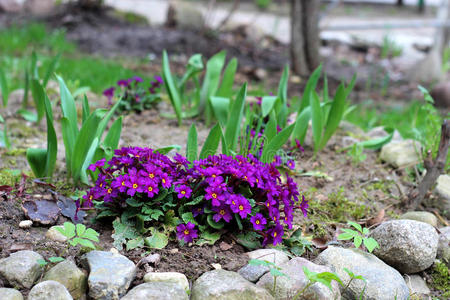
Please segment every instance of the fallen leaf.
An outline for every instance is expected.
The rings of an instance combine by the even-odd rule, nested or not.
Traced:
[[[366,222],[366,226],[369,227],[380,224],[383,220],[385,216],[385,210],[383,209],[381,209],[375,217],[371,218]]]
[[[44,200],[27,200],[22,203],[22,209],[25,215],[34,222],[36,222],[45,225],[50,225],[55,223],[59,216],[61,211],[54,201]]]
[[[223,241],[222,241],[219,246],[219,247],[222,251],[226,251],[232,248],[233,246]]]
[[[328,247],[327,242],[324,238],[313,238],[311,241],[311,242],[316,248],[321,249],[326,249]]]
[[[76,211],[77,207],[76,206],[75,201],[70,198],[61,196],[62,195],[58,195],[57,205],[61,210],[62,215],[71,219],[74,224],[81,223],[84,221],[84,217],[86,216],[86,212],[82,211],[83,210],[78,211],[78,214]],[[77,214],[76,218],[75,214]]]

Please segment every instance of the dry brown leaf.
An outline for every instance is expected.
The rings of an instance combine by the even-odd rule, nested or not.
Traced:
[[[385,216],[385,209],[381,209],[376,216],[369,219],[366,223],[367,225],[365,226],[369,227],[380,224],[383,220]]]

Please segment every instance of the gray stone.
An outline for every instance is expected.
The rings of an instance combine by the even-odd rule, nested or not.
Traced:
[[[44,281],[34,286],[31,290],[28,296],[28,300],[73,300],[73,298],[65,287],[65,286],[58,282],[49,280],[51,281]]]
[[[44,269],[39,265],[38,260],[43,258],[41,255],[35,252],[27,250],[24,250],[13,253],[8,257],[0,260],[0,277],[5,279],[12,286],[19,287],[30,288],[33,284],[41,275]]]
[[[20,222],[19,225],[20,228],[25,229],[31,228],[32,224],[33,226],[33,221],[29,220],[24,220]]]
[[[375,139],[382,138],[389,135],[384,129],[384,126],[373,127],[368,133],[367,131],[366,135],[367,139]]]
[[[360,142],[360,140],[356,138],[349,136],[345,136],[343,137],[342,138],[342,147],[346,148],[349,147],[353,146],[353,144]]]
[[[437,184],[435,190],[439,197],[438,207],[447,218],[450,218],[450,175],[440,175],[437,180]]]
[[[136,274],[136,268],[133,262],[124,256],[122,255],[104,251],[91,251],[82,257],[81,261],[84,266],[89,269],[88,285],[89,287],[89,296],[95,299],[109,300],[113,299],[116,300],[125,294]]]
[[[421,276],[417,275],[405,275],[404,278],[407,285],[410,291],[411,296],[415,296],[420,297],[428,296],[432,293],[431,292],[427,285],[425,281]]]
[[[247,253],[250,259],[254,259],[265,260],[275,264],[280,264],[289,261],[289,259],[287,255],[283,252],[279,250],[273,249],[259,249]]]
[[[172,282],[150,282],[148,283],[140,284],[129,291],[121,300],[146,300],[150,299],[155,300],[188,300],[189,298],[185,290],[177,284]]]
[[[205,19],[201,11],[195,6],[191,4],[178,1],[173,1],[169,6],[167,13],[166,25],[171,26],[175,26],[180,28],[189,29],[200,30],[204,27],[205,23]]]
[[[359,127],[356,125],[347,121],[344,120],[340,122],[339,127],[340,128],[345,132],[348,133],[350,133],[353,137],[360,138],[364,137],[365,135],[364,131]]]
[[[330,246],[320,254],[315,261],[316,263],[328,266],[339,276],[345,285],[349,283],[350,277],[343,269],[346,268],[357,276],[364,276],[365,282],[361,280],[353,280],[350,284],[343,297],[347,299],[358,299],[364,289],[363,300],[393,300],[391,299],[403,300],[408,299],[409,291],[407,286],[403,278],[399,272],[386,264],[375,256],[369,253],[356,249],[348,249]]]
[[[63,226],[59,226],[53,226],[49,228],[45,235],[48,239],[59,242],[65,242],[67,241],[67,237],[55,229],[58,228],[63,228]]]
[[[287,262],[279,265],[281,272],[288,276],[277,276],[275,291],[273,290],[274,278],[270,273],[265,274],[257,283],[257,286],[263,287],[273,295],[275,299],[291,299],[307,285],[309,281],[303,271],[303,267],[307,268],[311,271],[319,273],[324,272],[331,272],[331,269],[325,266],[318,265],[300,257],[296,257]],[[335,299],[340,299],[340,294],[339,287],[337,282],[333,281],[332,284],[333,291],[321,283],[316,283],[309,287],[298,299],[316,299],[320,300]]]
[[[5,300],[23,300],[23,297],[21,293],[15,289],[11,288],[0,288],[0,299]]]
[[[406,219],[413,220],[426,223],[434,227],[437,227],[438,223],[437,217],[433,214],[429,212],[423,211],[410,211],[400,216],[400,219]]]
[[[190,290],[189,289],[189,283],[185,275],[181,273],[175,272],[149,272],[151,273],[147,273],[144,277],[144,282],[169,282],[177,284],[181,287],[186,291]]]
[[[380,155],[381,160],[386,162],[397,168],[402,168],[408,166],[412,166],[420,162],[420,157],[421,147],[419,143],[412,140],[406,140],[398,142],[392,142],[385,145],[382,148]]]
[[[442,232],[439,236],[439,240],[437,253],[437,257],[445,263],[450,269],[450,226],[438,229]]]
[[[267,266],[257,265],[253,265],[247,264],[247,265],[241,268],[238,272],[242,277],[251,282],[255,283],[266,273],[270,270]]]
[[[195,282],[192,287],[191,300],[219,299],[224,300],[252,300],[256,299],[261,300],[272,300],[273,298],[266,290],[246,280],[237,273],[224,270],[214,270],[202,274]]]
[[[51,280],[56,281],[64,285],[74,299],[82,299],[85,295],[87,288],[87,278],[86,274],[77,267],[74,262],[69,260],[65,260],[57,264],[47,271],[43,279],[43,281]]]
[[[375,249],[373,253],[385,262],[403,273],[411,274],[419,272],[424,270],[431,266],[436,257],[438,242],[438,235],[435,229],[430,225],[425,223],[412,220],[393,220],[380,224],[377,228],[372,231],[371,235],[378,243],[380,247]]]

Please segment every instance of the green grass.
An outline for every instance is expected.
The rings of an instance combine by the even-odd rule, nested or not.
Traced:
[[[72,83],[70,87],[78,88],[76,87],[88,86],[94,93],[100,93],[105,89],[115,84],[117,80],[131,77],[135,75],[141,76],[144,80],[148,81],[152,78],[154,74],[145,74],[123,66],[145,64],[137,59],[123,58],[106,59],[104,58],[91,56],[81,53],[74,44],[68,41],[63,30],[58,30],[50,31],[42,24],[33,23],[21,27],[15,26],[0,31],[0,67],[3,68],[8,77],[8,81],[12,90],[24,87],[23,86],[25,68],[33,50],[37,53],[41,67],[39,71],[42,77],[52,57],[61,52],[62,56],[56,68],[55,72],[63,77],[68,83]]]

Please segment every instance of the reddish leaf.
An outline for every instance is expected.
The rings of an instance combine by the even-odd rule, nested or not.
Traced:
[[[367,225],[365,226],[369,227],[380,224],[383,220],[385,216],[385,210],[383,209],[381,209],[376,216],[369,219],[366,223]]]
[[[13,188],[11,186],[5,185],[1,185],[0,187],[0,191],[9,193],[10,192],[11,192]]]
[[[60,209],[54,201],[44,200],[38,200],[27,200],[22,203],[22,209],[27,217],[33,221],[41,224],[46,225],[54,224],[58,218],[60,214]]]

